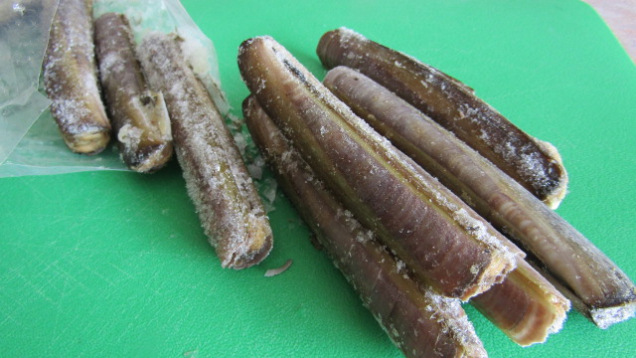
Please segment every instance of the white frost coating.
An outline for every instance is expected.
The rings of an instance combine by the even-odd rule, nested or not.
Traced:
[[[223,115],[227,114],[229,110],[229,105],[221,87],[216,51],[211,40],[207,38],[190,17],[178,0],[100,0],[95,3],[94,14],[96,18],[107,12],[116,12],[125,14],[130,22],[136,42],[139,43],[146,34],[157,31],[165,33],[177,32],[185,41],[184,52],[192,68],[211,94],[216,106]]]
[[[59,98],[53,101],[52,107],[57,114],[60,121],[66,125],[71,125],[80,122],[81,118],[91,115],[92,111],[88,107],[86,102],[82,100],[78,100],[74,98]]]
[[[267,178],[261,182],[261,189],[262,195],[265,199],[264,204],[266,212],[268,213],[275,210],[274,204],[277,194],[278,184],[275,178]]]
[[[347,210],[343,208],[338,208],[336,215],[336,220],[341,220],[344,226],[346,226],[349,231],[354,232],[359,231],[357,235],[356,235],[360,243],[365,241],[364,236],[370,233],[363,231],[361,224],[355,219],[351,211]]]
[[[60,3],[60,11],[57,12],[51,27],[51,38],[44,59],[43,77],[44,85],[47,95],[51,101],[51,112],[57,123],[67,146],[73,151],[83,153],[92,153],[101,152],[107,144],[109,138],[110,124],[105,112],[97,85],[97,69],[94,56],[92,21],[89,13],[90,5],[82,1],[67,0]]]
[[[635,316],[636,308],[636,303],[632,303],[625,305],[621,306],[598,309],[594,309],[590,310],[590,314],[592,319],[597,326],[602,329],[605,329],[614,324],[620,322],[624,321],[631,318]]]
[[[547,332],[548,336],[550,334],[558,333],[563,328],[564,324],[567,319],[567,313],[565,313],[559,318],[555,319],[550,327],[548,328]],[[555,301],[559,301],[556,298]],[[569,311],[569,307],[568,305],[568,309]],[[546,338],[547,340],[547,336],[546,334]]]
[[[357,32],[356,31],[346,27],[340,27],[339,30],[340,30],[342,35],[340,38],[342,43],[346,43],[354,39],[358,41],[369,41],[368,39],[361,34]]]
[[[500,243],[493,235],[489,233],[487,228],[483,221],[477,219],[473,216],[468,213],[464,208],[462,208],[453,212],[453,219],[459,224],[468,232],[474,237],[478,240],[488,243],[492,245],[496,245]]]
[[[161,94],[150,90],[135,56],[133,39],[128,24],[122,16],[112,13],[102,15],[95,22],[95,34],[96,56],[100,66],[100,77],[105,99],[108,106],[114,131],[117,135],[122,160],[132,169],[138,172],[152,172],[164,166],[172,155],[172,141],[169,116]]]
[[[419,349],[434,350],[428,345],[440,343],[440,347],[450,343],[472,357],[485,357],[486,353],[458,300],[446,298],[424,287],[420,286],[407,276],[408,268],[403,261],[394,259],[385,248],[380,245],[372,231],[364,228],[351,212],[339,205],[318,180],[313,180],[314,174],[307,165],[303,165],[299,154],[291,148],[279,154],[274,161],[280,172],[289,177],[298,176],[305,179],[304,182],[314,182],[308,188],[298,185],[291,189],[292,197],[297,196],[296,202],[303,203],[306,192],[315,191],[308,198],[318,199],[318,204],[305,206],[313,215],[315,225],[325,233],[317,236],[330,253],[335,264],[344,274],[347,280],[360,295],[363,303],[372,313],[383,329],[400,349],[415,351]],[[404,321],[397,322],[393,312],[410,311],[417,316],[401,317]],[[335,219],[326,219],[321,210],[335,211]],[[366,277],[363,272],[377,272],[375,277]],[[405,341],[406,337],[419,337],[415,340]],[[294,184],[303,180],[289,180]],[[434,329],[435,333],[429,334],[430,328]],[[369,294],[368,290],[373,290],[373,295]],[[387,316],[380,313],[387,312]]]
[[[543,262],[556,262],[561,266],[567,267],[570,272],[574,273],[575,285],[581,286],[590,291],[589,287],[593,287],[594,283],[590,285],[580,285],[581,280],[586,277],[594,277],[597,273],[602,272],[594,267],[588,270],[585,266],[589,263],[598,261],[591,253],[591,247],[585,244],[583,237],[577,244],[569,234],[565,246],[570,247],[575,247],[582,246],[578,249],[586,253],[585,255],[575,251],[569,251],[572,253],[563,255],[563,249],[551,248],[557,246],[554,240],[545,240],[544,237],[555,237],[550,230],[541,232],[540,226],[545,226],[550,227],[556,224],[555,229],[560,231],[559,227],[564,228],[561,224],[557,224],[553,219],[549,219],[556,214],[549,210],[536,199],[529,194],[522,196],[512,194],[512,192],[504,190],[503,192],[505,197],[517,198],[520,205],[512,204],[517,200],[506,200],[502,203],[497,205],[501,210],[497,212],[505,217],[510,217],[507,213],[517,214],[519,218],[510,220],[509,223],[518,223],[512,227],[518,228],[517,232],[522,232],[525,230],[533,233],[537,241],[543,239],[541,245],[543,252],[550,252],[555,258]],[[459,212],[454,215],[458,222],[464,222],[464,226],[473,230],[473,233],[478,235],[484,231],[473,225],[471,221],[464,220]],[[600,286],[606,288],[612,277],[617,276],[615,269],[607,275],[610,280],[602,279]],[[471,167],[467,160],[463,165],[460,160],[455,167]],[[484,184],[483,189],[490,186],[485,184],[489,180],[488,176],[484,176]],[[539,223],[543,222],[543,224],[535,225],[532,219],[538,219]],[[576,262],[565,260],[570,257],[576,258]],[[532,207],[538,207],[540,210],[525,210]],[[442,152],[450,152],[452,151],[439,149]],[[470,176],[476,180],[480,176]],[[534,199],[530,203],[525,198]],[[494,221],[498,221],[498,217],[494,215]],[[515,235],[514,231],[510,229],[511,235]],[[542,259],[546,256],[536,255]],[[483,197],[485,202],[488,201],[484,195]],[[337,70],[327,75],[327,78]],[[546,212],[551,216],[545,217]],[[582,260],[582,256],[589,258]],[[605,292],[611,292],[607,288]],[[431,131],[420,131],[423,132],[433,132]],[[455,157],[465,157],[463,155]],[[509,186],[514,186],[512,182]],[[581,263],[586,263],[583,265],[578,265]],[[563,275],[563,277],[568,277],[568,275]],[[359,81],[357,84],[362,85]],[[569,272],[564,270],[561,272]],[[496,188],[496,185],[491,186]],[[536,205],[531,203],[536,202]],[[539,232],[539,235],[534,233]],[[466,155],[467,158],[471,156]],[[540,255],[542,252],[538,251]],[[532,215],[528,214],[532,212]]]
[[[566,193],[567,181],[567,174],[563,168],[558,153],[539,144],[533,145],[536,141],[503,117],[489,104],[477,99],[474,103],[469,99],[475,95],[473,89],[455,79],[409,55],[397,52],[385,64],[398,70],[407,71],[420,81],[426,94],[438,91],[446,96],[450,101],[462,103],[455,109],[456,113],[445,126],[450,130],[457,131],[458,135],[468,142],[474,140],[482,144],[473,144],[488,148],[483,152],[490,160],[501,164],[503,170],[518,178],[524,186],[532,188],[551,208],[556,208]],[[347,50],[347,48],[357,48],[358,44],[367,44],[372,41],[349,29],[341,28],[339,32],[340,43],[346,59],[340,64],[365,68],[363,59],[356,58],[357,50]],[[453,111],[452,107],[443,106],[433,111]],[[361,70],[369,75],[374,71],[370,69]],[[481,128],[481,133],[474,133],[475,128]],[[470,126],[460,122],[471,122]]]
[[[57,34],[59,41],[51,44],[48,50],[48,60],[45,65],[43,73],[44,82],[49,96],[52,100],[52,110],[56,116],[56,120],[64,126],[72,126],[86,118],[93,115],[93,109],[102,112],[94,114],[96,118],[100,116],[106,117],[97,86],[97,76],[94,56],[93,31],[85,11],[81,11],[78,7],[69,3],[69,7],[63,15],[57,17],[59,22],[52,24]],[[71,62],[88,64],[80,69],[80,73],[71,73],[65,65]],[[86,96],[94,95],[93,101],[89,103],[85,102]],[[69,128],[79,133],[83,128]],[[76,76],[80,76],[78,82],[68,82],[77,80]],[[91,105],[97,105],[97,108],[91,108]]]
[[[224,93],[221,89],[221,85],[217,69],[213,69],[213,63],[216,67],[216,57],[211,58],[209,54],[214,52],[211,41],[201,34],[199,28],[184,27],[178,29],[178,33],[184,40],[182,43],[182,50],[195,74],[204,85],[221,114],[226,115],[229,113],[230,107]],[[208,58],[204,57],[208,53]]]
[[[133,148],[137,148],[143,134],[143,130],[137,127],[133,126],[129,124],[125,124],[124,126],[120,128],[117,137],[120,142],[127,146]]]
[[[43,130],[52,119],[49,115],[42,116],[40,120],[36,121],[42,110],[49,106],[43,98],[27,95],[22,102],[29,100],[38,107],[19,112],[20,117],[10,118],[20,122],[20,132],[8,131],[0,124],[0,138],[6,133],[14,139],[0,148],[0,164],[8,155],[7,162],[0,166],[0,176],[43,175],[95,170],[128,170],[118,157],[117,153],[106,151],[98,156],[86,156],[68,155],[68,150],[64,143]],[[210,65],[210,78],[215,80],[213,86],[208,84],[208,88],[215,88],[220,93],[215,100],[216,105],[224,114],[229,108],[227,101],[221,92],[216,53],[213,45],[197,27],[178,0],[100,0],[94,2],[94,15],[95,19],[105,12],[118,12],[127,14],[134,29],[138,29],[136,38],[140,39],[145,32],[153,31],[171,32],[177,30],[184,38],[192,36],[200,40],[207,50],[207,59]],[[40,28],[47,29],[57,5],[57,1],[19,2],[26,8],[26,12],[35,11],[31,3],[42,6],[41,12],[38,16],[38,26],[19,24],[14,30],[22,29],[27,31],[29,45],[28,50],[39,46],[41,50],[25,53],[25,59],[34,64],[32,73],[32,88],[37,95],[37,84],[48,34],[39,34]],[[24,50],[26,41],[17,41],[19,48]],[[26,21],[34,16],[24,17]],[[0,48],[4,48],[0,39]],[[20,55],[14,51],[11,55]],[[58,138],[60,133],[54,133]],[[23,96],[21,91],[18,96]]]
[[[182,50],[187,60],[190,64],[194,73],[198,76],[203,75],[211,71],[211,66],[206,57],[207,55],[207,50],[202,44],[191,37],[184,37],[184,40],[181,45]],[[181,34],[182,38],[185,35]]]
[[[173,122],[174,139],[177,157],[183,169],[188,192],[195,205],[205,232],[211,243],[216,249],[224,267],[248,263],[257,255],[266,254],[271,247],[271,230],[261,202],[244,165],[240,154],[221,116],[216,110],[206,91],[189,67],[184,61],[175,36],[151,33],[144,39],[138,50],[139,59],[148,71],[148,79],[151,85],[162,90]]]
[[[243,157],[244,157],[245,149],[247,148],[248,144],[247,140],[243,134],[243,133],[239,132],[235,132],[234,134],[233,132],[233,137],[234,141],[242,156]]]
[[[246,163],[248,171],[249,172],[251,177],[259,181],[262,177],[265,165],[265,161],[261,155],[257,155],[251,162]]]
[[[108,52],[106,56],[103,57],[99,63],[99,70],[102,77],[107,77],[112,72],[121,72],[124,68],[124,63],[121,59],[118,53],[112,52]]]
[[[320,106],[309,107],[309,111],[316,111],[315,116],[326,110],[336,112],[344,123],[347,132],[351,131],[360,138],[363,146],[368,146],[369,150],[383,159],[381,160],[397,168],[409,178],[408,185],[425,196],[432,198],[434,203],[444,214],[450,217],[464,204],[449,191],[405,155],[394,147],[387,139],[379,134],[366,122],[355,115],[353,111],[327,89],[303,66],[285,49],[269,36],[254,38],[250,41],[262,41],[263,47],[270,49],[281,67],[289,71],[293,69],[295,76],[285,76],[284,80],[301,88],[305,88],[318,99]],[[508,248],[493,236],[482,232],[476,234],[470,233],[470,237],[493,250],[493,263],[497,256],[506,264],[501,267],[504,273],[514,268],[516,260]],[[344,140],[343,147],[357,145],[355,141],[348,135],[337,138]],[[317,134],[327,135],[328,130],[319,128]],[[477,214],[472,214],[474,220],[478,220]],[[296,93],[290,93],[289,97],[293,97]],[[499,275],[492,279],[500,279]],[[466,218],[467,213],[462,216]]]

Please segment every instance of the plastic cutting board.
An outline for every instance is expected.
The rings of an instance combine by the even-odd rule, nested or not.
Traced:
[[[200,228],[176,162],[152,177],[123,172],[97,172],[0,179],[0,357],[89,356],[138,357],[401,357],[399,353],[325,255],[312,246],[308,230],[279,192],[270,213],[276,244],[271,256],[259,266],[240,272],[222,269]],[[343,25],[372,39],[416,57],[460,79],[521,128],[558,146],[570,175],[570,190],[558,211],[613,259],[632,279],[636,279],[636,225],[634,220],[636,193],[636,68],[602,20],[588,5],[574,0],[534,1],[252,1],[182,1],[199,27],[214,41],[218,53],[222,83],[236,116],[240,116],[240,104],[248,92],[239,75],[236,59],[238,45],[248,37],[270,34],[320,78],[325,74],[314,51],[321,34]],[[636,319],[601,331],[576,312],[571,312],[562,331],[543,344],[520,349],[470,306],[465,307],[491,357],[636,357]],[[281,265],[290,258],[294,264],[280,276],[265,278],[264,271]]]

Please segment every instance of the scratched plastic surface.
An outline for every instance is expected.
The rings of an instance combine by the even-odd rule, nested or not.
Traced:
[[[271,217],[275,238],[274,252],[259,266],[239,272],[222,269],[200,226],[175,161],[163,171],[149,177],[125,172],[97,172],[0,179],[0,356],[33,356],[284,357],[397,357],[401,356],[328,259],[311,245],[308,231],[283,197],[277,196]],[[634,203],[636,196],[633,135],[636,131],[636,68],[600,18],[587,5],[574,1],[491,1],[487,2],[443,1],[415,2],[376,1],[364,2],[230,2],[216,6],[190,0],[183,3],[195,21],[215,43],[220,64],[221,79],[235,115],[240,115],[240,104],[248,90],[240,80],[235,60],[239,43],[250,36],[271,34],[321,79],[324,74],[314,50],[322,33],[342,25],[417,57],[462,80],[523,129],[558,146],[571,178],[570,191],[558,212],[594,242],[632,278],[636,279]],[[471,307],[466,308],[491,357],[633,357],[636,350],[636,319],[600,331],[576,312],[570,313],[562,331],[543,344],[520,349]],[[263,277],[267,269],[282,266],[289,259],[295,260],[288,270],[275,277]]]

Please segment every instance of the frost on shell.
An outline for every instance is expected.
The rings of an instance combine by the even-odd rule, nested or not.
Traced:
[[[418,355],[435,353],[468,352],[468,356],[483,357],[485,352],[458,300],[445,299],[411,280],[407,273],[408,269],[402,261],[394,259],[386,248],[379,244],[373,232],[363,227],[352,212],[342,207],[320,180],[316,179],[312,170],[294,149],[277,144],[267,144],[269,140],[278,144],[278,140],[269,139],[267,132],[273,136],[282,137],[281,133],[265,124],[266,120],[259,120],[258,115],[253,119],[247,114],[254,126],[263,125],[253,133],[261,138],[257,140],[268,155],[266,156],[277,172],[284,176],[285,191],[300,210],[326,251],[351,285],[359,294],[362,302],[371,312],[396,345],[405,352],[415,351]]]
[[[318,48],[322,61],[332,67],[343,65],[357,69],[391,89],[450,130],[451,130],[528,189],[552,208],[556,208],[566,193],[567,181],[567,174],[556,151],[540,144],[533,138],[524,133],[501,115],[491,106],[476,97],[472,89],[454,78],[403,53],[382,47],[350,29],[342,28],[334,31],[332,37],[333,45]]]
[[[444,240],[429,233],[429,221],[449,232],[448,236],[459,242],[468,243],[472,251],[469,260],[482,261],[483,273],[477,280],[468,277],[456,266],[451,270],[434,272],[438,277],[426,279],[448,290],[447,294],[464,295],[474,295],[473,287],[484,290],[492,280],[496,280],[514,267],[513,257],[506,254],[507,250],[498,240],[486,240],[484,236],[461,233],[460,227],[449,218],[463,203],[416,164],[393,146],[386,138],[380,135],[328,90],[292,56],[272,38],[266,36],[246,41],[241,47],[255,46],[267,52],[272,69],[265,73],[239,62],[250,88],[265,107],[274,102],[286,109],[280,109],[279,116],[287,118],[302,116],[302,124],[281,118],[281,129],[289,134],[295,126],[303,126],[304,140],[316,141],[312,147],[304,146],[301,150],[307,161],[316,166],[314,170],[320,170],[324,180],[332,180],[331,185],[341,182],[339,178],[346,178],[346,183],[338,188],[340,197],[352,198],[348,204],[355,212],[366,210],[373,212],[379,220],[365,219],[365,224],[380,228],[387,234],[382,239],[401,252],[414,251],[419,255],[417,259],[409,257],[407,261],[419,275],[425,276],[431,272],[418,263],[428,259],[430,264],[434,260],[433,255],[441,256],[446,253],[439,250],[425,256],[423,247],[433,246],[435,240]],[[418,205],[418,215],[402,206],[408,218],[408,225],[418,229],[417,233],[409,228],[400,227],[407,219],[395,213],[392,220],[388,215],[382,216],[389,206],[396,209],[402,199]],[[261,84],[274,80],[273,73],[278,73],[279,82],[272,84],[272,88],[282,87],[296,90],[286,90],[279,93],[270,93],[267,88],[260,90]],[[395,196],[387,195],[386,190],[394,188],[400,182]],[[425,235],[429,240],[415,241],[417,235]],[[464,283],[457,284],[455,279],[458,275],[463,276]],[[249,55],[239,55],[239,61],[249,60]],[[313,153],[329,159],[311,159]],[[370,161],[359,157],[363,153],[370,153],[365,157],[373,157]],[[280,104],[283,95],[287,98],[284,104]],[[291,114],[285,113],[288,106]],[[452,277],[444,281],[443,277]]]
[[[43,81],[47,95],[51,101],[51,112],[57,123],[67,145],[71,150],[81,153],[92,154],[102,151],[107,144],[110,137],[110,124],[106,115],[98,87],[97,70],[94,54],[92,23],[89,4],[82,2],[64,1],[59,4],[60,11],[56,12],[51,28],[49,44],[44,57],[43,70]]]
[[[184,61],[175,36],[158,34],[148,34],[139,49],[140,60],[149,71],[149,81],[153,86],[162,90],[173,122],[173,132],[177,157],[183,170],[189,195],[194,203],[205,232],[220,258],[224,267],[240,268],[259,262],[265,257],[271,248],[271,229],[262,204],[236,145],[220,114],[216,109],[207,92]]]

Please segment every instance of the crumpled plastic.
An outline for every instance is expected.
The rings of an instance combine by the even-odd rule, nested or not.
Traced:
[[[44,54],[47,46],[51,22],[60,0],[12,0],[0,2],[0,177],[9,177],[29,175],[46,175],[85,171],[108,170],[128,170],[120,159],[116,146],[112,145],[99,155],[90,156],[72,153],[66,146],[48,109],[50,103],[41,87],[40,75]],[[198,76],[206,86],[219,110],[225,115],[229,112],[229,105],[220,87],[217,58],[212,41],[205,36],[189,16],[178,0],[96,0],[94,4],[94,18],[106,12],[117,12],[127,14],[137,42],[149,31],[175,32],[185,39],[184,44],[189,61]]]

